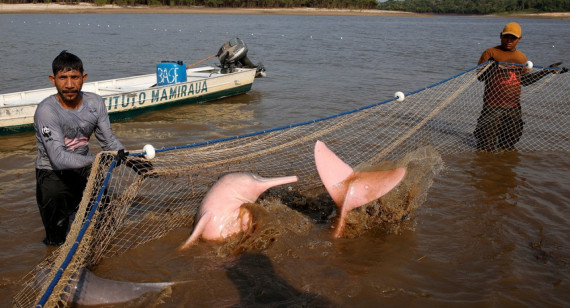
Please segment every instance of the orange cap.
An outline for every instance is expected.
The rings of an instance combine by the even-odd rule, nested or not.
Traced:
[[[514,22],[510,22],[512,23],[508,23],[504,28],[501,34],[502,35],[509,34],[513,35],[518,38],[521,37],[522,32],[521,27],[518,23]]]

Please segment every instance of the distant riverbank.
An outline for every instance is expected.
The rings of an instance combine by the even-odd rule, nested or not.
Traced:
[[[249,14],[286,15],[341,15],[348,16],[352,15],[357,16],[429,16],[432,14],[420,14],[408,12],[396,11],[374,10],[325,9],[315,8],[214,8],[199,6],[126,6],[110,5],[98,6],[91,3],[63,4],[61,3],[29,3],[25,4],[0,4],[0,14],[12,14],[71,13],[75,14],[80,13],[117,14],[236,14],[245,15]],[[554,18],[570,19],[570,12],[561,12],[557,13],[519,14],[508,14],[508,16],[525,17]]]
[[[370,16],[420,16],[420,14],[407,12],[372,10],[327,9],[313,8],[213,8],[197,6],[124,6],[110,5],[98,6],[89,3],[67,4],[50,3],[48,4],[0,4],[0,14],[19,14],[32,13],[34,14],[45,13],[115,13],[119,14],[123,13],[146,14],[240,14],[297,15],[347,15]]]
[[[66,4],[54,3],[37,3],[35,4],[0,4],[0,14],[29,14],[52,13],[82,13],[137,14],[237,14],[298,15],[341,15],[348,16],[352,15],[357,16],[429,16],[432,14],[421,14],[409,12],[380,10],[360,10],[338,9],[304,8],[213,8],[198,6],[127,6],[109,5],[99,6],[89,3]],[[555,18],[570,19],[570,12],[559,12],[555,13],[519,14],[509,14],[506,16],[548,18]]]

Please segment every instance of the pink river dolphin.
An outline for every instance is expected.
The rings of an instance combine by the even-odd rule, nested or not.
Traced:
[[[251,173],[241,172],[225,174],[212,186],[206,195],[200,206],[197,217],[197,222],[193,231],[187,241],[178,249],[183,250],[190,246],[201,237],[206,240],[221,240],[232,235],[248,229],[251,223],[251,216],[247,210],[240,206],[245,203],[254,203],[260,195],[268,189],[275,186],[296,182],[299,179],[295,176],[291,176],[274,178],[265,178]]]
[[[334,233],[334,237],[337,238],[341,236],[345,226],[347,213],[354,209],[359,207],[379,198],[387,193],[397,186],[404,177],[406,172],[405,168],[398,168],[393,170],[381,171],[355,171],[338,157],[321,141],[317,141],[315,145],[314,152],[315,163],[322,182],[338,208],[338,213],[337,224]]]
[[[298,178],[293,176],[274,178],[264,178],[251,173],[240,172],[223,175],[207,193],[199,209],[194,229],[189,238],[178,249],[183,250],[188,248],[200,238],[207,240],[222,240],[230,236],[247,230],[251,224],[251,215],[247,210],[241,207],[243,203],[254,203],[261,194],[268,189],[275,186],[296,182]],[[334,237],[340,237],[344,229],[346,217],[348,212],[383,196],[399,184],[406,172],[405,168],[383,171],[355,171],[334,154],[323,142],[317,140],[314,151],[315,163],[322,182],[338,208],[338,217]]]

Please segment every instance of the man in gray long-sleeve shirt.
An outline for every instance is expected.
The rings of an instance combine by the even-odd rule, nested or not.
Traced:
[[[38,155],[36,161],[36,173],[37,187],[36,196],[39,209],[46,232],[45,245],[61,245],[65,241],[70,217],[76,212],[89,176],[91,165],[94,161],[95,155],[89,153],[89,141],[93,132],[104,150],[124,150],[124,146],[119,142],[113,133],[107,111],[101,97],[95,93],[81,92],[82,86],[87,76],[84,72],[82,61],[76,56],[63,50],[52,62],[53,75],[48,76],[57,89],[57,94],[48,97],[39,104],[34,116],[34,123]]]

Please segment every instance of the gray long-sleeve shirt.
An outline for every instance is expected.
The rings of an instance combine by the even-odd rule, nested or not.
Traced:
[[[49,96],[38,105],[34,117],[34,125],[36,133],[36,141],[38,153],[35,165],[37,169],[61,170],[85,167],[93,163],[95,155],[89,153],[89,141],[93,132],[104,150],[117,150],[124,149],[123,145],[119,142],[113,133],[105,106],[100,96],[94,93],[86,92],[81,92],[82,102],[78,109],[72,110],[63,108],[55,95]]]

